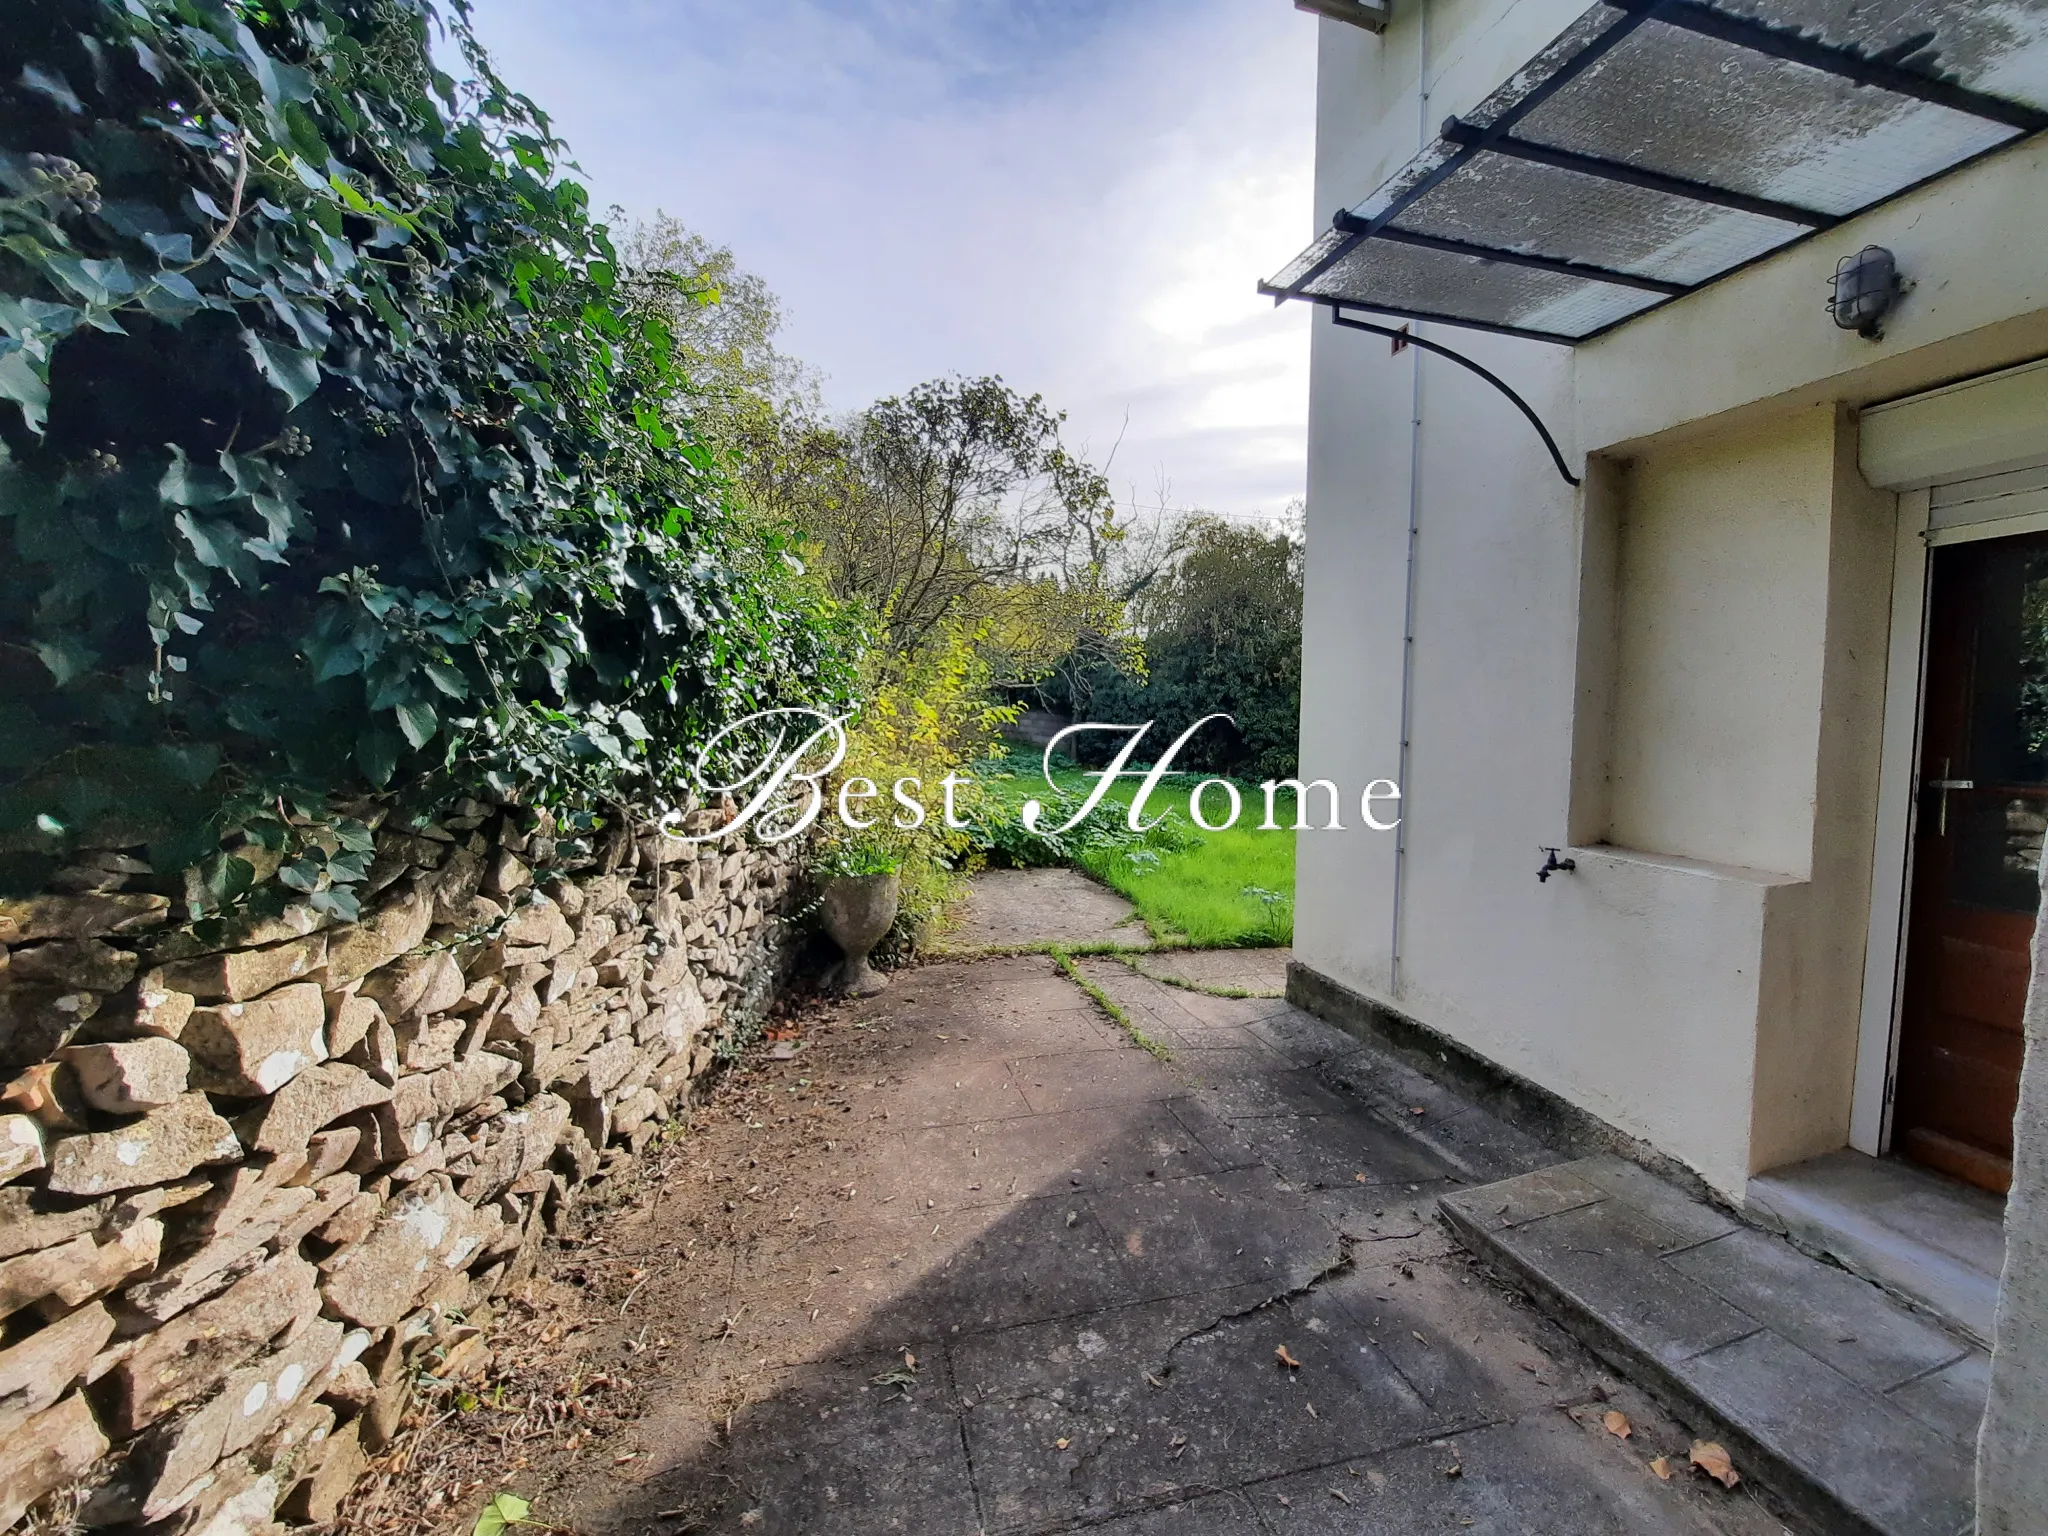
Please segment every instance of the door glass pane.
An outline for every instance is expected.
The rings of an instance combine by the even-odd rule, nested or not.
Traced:
[[[1965,760],[1950,772],[1971,787],[1948,791],[1946,812],[1953,843],[1953,895],[1962,903],[2028,913],[2037,910],[2044,829],[2048,829],[2048,549],[2032,539],[1970,551],[1980,562]]]

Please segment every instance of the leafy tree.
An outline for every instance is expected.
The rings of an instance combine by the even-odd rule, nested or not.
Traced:
[[[1234,728],[1217,721],[1190,742],[1176,766],[1256,777],[1293,774],[1297,758],[1301,666],[1302,544],[1292,523],[1277,529],[1239,525],[1211,516],[1197,516],[1181,530],[1177,554],[1131,601],[1144,649],[1144,670],[1099,661],[1083,671],[1085,701],[1070,693],[1050,701],[1071,708],[1084,701],[1088,718],[1129,723],[1157,720],[1148,748],[1169,742],[1200,717],[1221,711],[1235,718]]]
[[[776,346],[784,318],[780,300],[762,279],[740,267],[731,247],[717,244],[664,213],[633,227],[621,244],[623,296],[634,313],[659,319],[675,342],[678,389],[675,404],[728,464],[740,463],[749,447],[762,445],[761,425],[785,409],[815,415],[821,410],[815,372]]]
[[[340,798],[390,786],[424,803],[469,786],[579,808],[676,798],[696,740],[733,715],[780,702],[827,702],[847,692],[844,616],[801,581],[776,535],[734,516],[713,455],[672,405],[680,388],[675,334],[621,291],[619,258],[539,109],[501,82],[471,32],[465,6],[440,14],[428,0],[44,0],[12,9],[0,42],[0,534],[12,548],[0,565],[0,844],[15,883],[34,883],[71,845],[147,845],[160,870],[202,865],[197,909],[242,898],[254,873],[239,840],[285,848],[287,879],[342,916],[353,913],[361,837],[321,834]],[[467,66],[467,85],[437,68],[430,43],[438,27]]]

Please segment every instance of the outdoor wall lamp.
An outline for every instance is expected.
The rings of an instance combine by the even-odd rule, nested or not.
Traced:
[[[1560,849],[1555,847],[1544,847],[1539,850],[1545,852],[1547,856],[1546,862],[1538,871],[1539,883],[1546,883],[1553,874],[1571,872],[1576,869],[1576,861],[1572,858],[1559,859]]]
[[[1894,308],[1907,285],[1899,272],[1891,250],[1872,244],[1838,261],[1831,283],[1833,291],[1829,306],[1835,325],[1874,341],[1882,338],[1882,319]]]

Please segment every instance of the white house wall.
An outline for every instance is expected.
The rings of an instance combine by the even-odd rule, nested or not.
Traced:
[[[1430,1027],[1683,1161],[1735,1198],[1752,1172],[1845,1143],[1855,1068],[1894,551],[1893,503],[1860,480],[1852,407],[2048,351],[2047,146],[2021,146],[1576,350],[1430,327],[1521,390],[1588,474],[1588,490],[1572,491],[1507,400],[1445,360],[1424,358],[1404,865],[1397,879],[1394,837],[1352,828],[1299,838],[1296,955],[1305,966]],[[1313,332],[1302,771],[1352,788],[1398,772],[1415,354],[1319,320]],[[1429,9],[1430,102],[1416,101],[1417,12],[1399,10],[1385,39],[1324,23],[1319,98],[1317,216],[1357,200],[1416,149],[1422,125],[1470,106],[1563,28],[1574,7],[1444,0]],[[1892,245],[1918,285],[1879,344],[1831,327],[1822,306],[1835,257],[1873,241]],[[1577,844],[1578,871],[1539,885],[1540,845]]]

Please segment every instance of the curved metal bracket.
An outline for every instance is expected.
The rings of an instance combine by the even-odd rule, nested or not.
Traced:
[[[1553,436],[1531,406],[1511,387],[1495,374],[1475,361],[1433,340],[1417,335],[1406,329],[1397,329],[1357,319],[1333,309],[1333,321],[1338,326],[1365,331],[1432,352],[1458,364],[1485,380],[1508,399],[1532,425],[1548,451],[1561,477],[1574,488],[1582,485],[1581,477],[1572,473]]]

